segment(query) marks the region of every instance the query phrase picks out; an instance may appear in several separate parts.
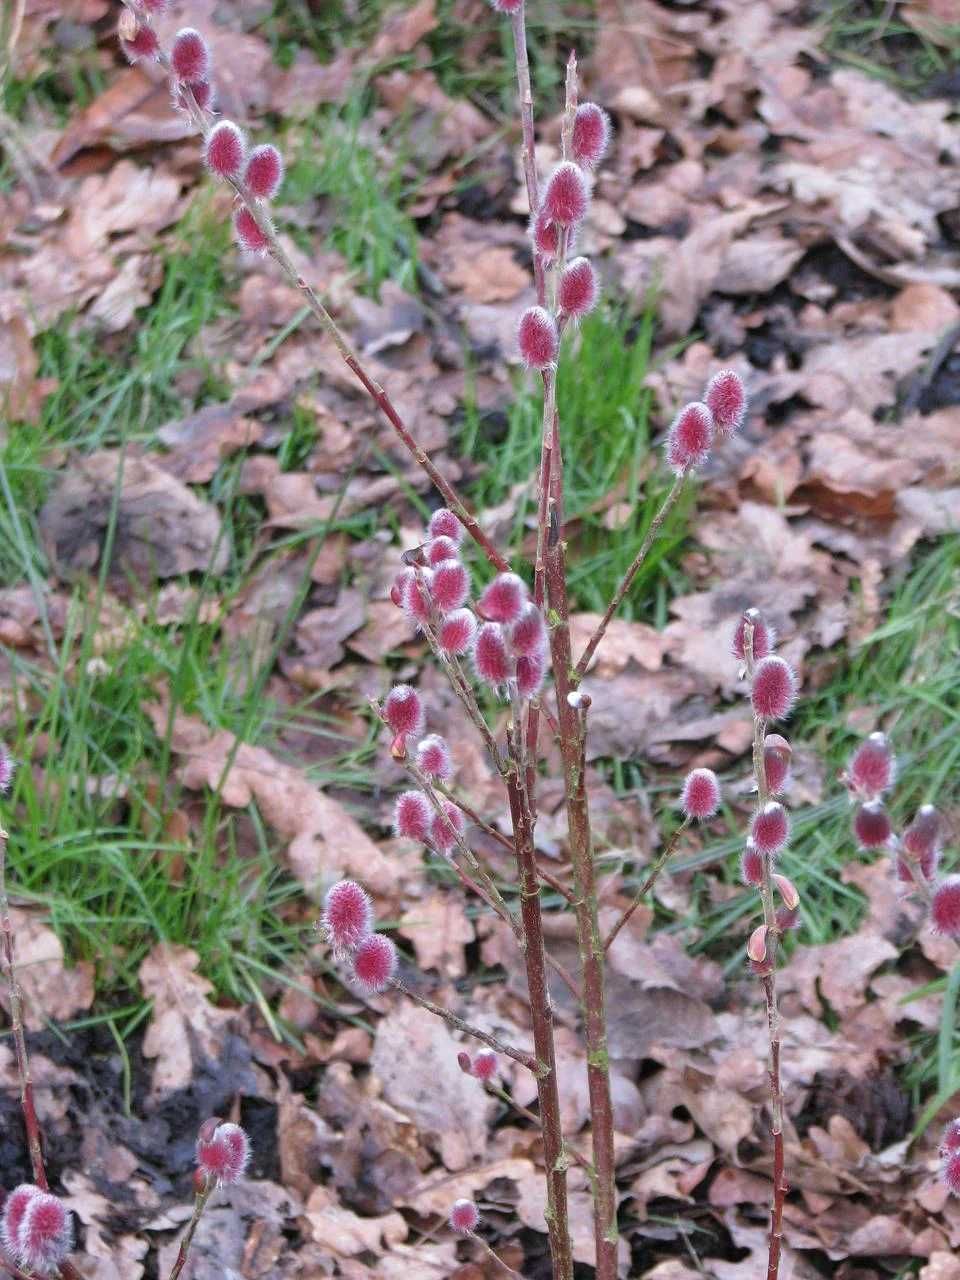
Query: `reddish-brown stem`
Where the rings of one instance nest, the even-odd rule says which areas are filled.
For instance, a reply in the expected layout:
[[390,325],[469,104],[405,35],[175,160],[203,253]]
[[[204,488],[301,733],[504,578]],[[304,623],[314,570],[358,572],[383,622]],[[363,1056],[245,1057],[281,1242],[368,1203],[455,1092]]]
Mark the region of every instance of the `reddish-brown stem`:
[[652,888],[667,862],[676,850],[682,835],[689,826],[690,820],[684,819],[654,864],[635,896],[633,901],[610,931],[604,943],[604,951],[608,950],[622,929],[628,922]]
[[667,516],[680,496],[688,473],[684,472],[677,476],[660,509],[655,516],[634,559],[621,580],[605,612],[576,664],[573,675],[574,686],[580,682],[612,619],[622,603],[645,560]]
[[32,1076],[26,1045],[23,1018],[23,995],[15,972],[15,946],[5,879],[7,833],[0,829],[0,932],[2,936],[3,964],[9,999],[11,1024],[21,1097],[21,1104],[34,1183],[43,1191],[49,1190],[42,1152],[42,1139],[35,1106]]
[[[535,133],[532,95],[525,29],[525,6],[522,2],[512,17],[512,21],[520,116],[521,120],[523,168],[531,218],[539,207],[539,195],[535,151]],[[545,289],[543,259],[533,246],[533,257],[536,292],[539,305],[544,305]]]
[[[784,1200],[787,1189],[784,1172],[783,1139],[783,1101],[780,1062],[781,1047],[779,1014],[776,987],[776,969],[778,938],[770,857],[764,857],[760,893],[766,930],[766,956],[770,970],[761,976],[766,1006],[769,1040],[769,1075],[771,1095],[771,1133],[774,1155],[774,1179],[768,1257],[767,1280],[778,1280],[782,1240],[782,1220]],[[764,762],[765,720],[754,713],[753,765],[757,788],[757,811],[761,813],[770,799]],[[745,666],[748,678],[752,682],[754,671],[754,626],[749,615],[745,618],[744,635]]]
[[574,879],[574,909],[582,974],[583,1008],[594,1167],[594,1218],[597,1280],[616,1280],[618,1244],[615,1168],[614,1128],[607,1039],[604,971],[605,953],[600,927],[586,781],[585,750],[586,719],[583,696],[577,697],[573,676],[565,559],[562,455],[557,412],[553,414],[550,517],[558,533],[547,540],[545,574],[550,616],[551,661],[557,697],[560,752],[563,762],[569,845]]
[[192,1241],[201,1217],[212,1191],[212,1185],[208,1184],[203,1191],[197,1193],[195,1201],[194,1211],[180,1246],[177,1257],[170,1274],[169,1280],[177,1280],[181,1273],[186,1262]]
[[772,1103],[773,1175],[773,1195],[768,1255],[767,1280],[778,1280],[782,1241],[782,1225],[784,1202],[787,1189],[784,1167],[784,1145],[782,1121],[783,1108],[780,1063],[780,1052],[779,1017],[774,977],[773,973],[761,979],[765,995],[770,1043],[770,1082]]
[[547,1195],[546,1217],[552,1264],[553,1280],[572,1280],[573,1264],[568,1215],[566,1171],[553,1031],[553,1016],[547,980],[545,950],[540,900],[540,884],[535,852],[533,822],[528,808],[512,733],[510,743],[514,767],[508,774],[506,780],[513,826],[521,894],[521,915],[526,943],[524,954],[537,1065],[538,1094],[543,1138]]
[[535,1075],[539,1076],[539,1065],[536,1058],[524,1050],[518,1049],[467,1022],[443,1007],[411,990],[400,978],[394,978],[391,985],[415,1003],[429,1012],[440,1018],[453,1028],[478,1040],[497,1052],[512,1059]]
[[[42,1135],[36,1111],[32,1076],[26,1044],[23,1017],[23,994],[16,977],[15,960],[15,944],[6,886],[6,857],[7,833],[0,827],[0,934],[2,938],[2,958],[10,1005],[10,1015],[21,1094],[21,1105],[34,1183],[43,1191],[49,1190],[43,1155]],[[81,1280],[80,1274],[68,1260],[58,1265],[62,1280]],[[13,1274],[19,1277],[23,1274],[10,1264],[3,1263]]]

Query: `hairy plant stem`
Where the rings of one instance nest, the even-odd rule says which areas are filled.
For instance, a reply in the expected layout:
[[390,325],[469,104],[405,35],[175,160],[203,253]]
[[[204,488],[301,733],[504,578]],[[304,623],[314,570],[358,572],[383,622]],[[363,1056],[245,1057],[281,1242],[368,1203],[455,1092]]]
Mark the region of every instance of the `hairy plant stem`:
[[605,634],[610,622],[621,605],[650,550],[666,518],[679,498],[688,474],[685,470],[676,477],[660,509],[655,516],[633,561],[624,574],[605,612],[576,664],[573,674],[574,687],[581,681],[597,648]]
[[572,1280],[573,1264],[567,1201],[567,1162],[562,1131],[553,1026],[553,1014],[547,979],[539,879],[534,840],[534,827],[521,774],[520,756],[515,739],[521,727],[515,724],[508,729],[508,743],[513,766],[506,779],[513,827],[521,897],[521,914],[526,942],[524,954],[537,1066],[538,1096],[543,1137],[547,1199],[546,1219],[554,1280]]
[[[782,1217],[787,1186],[784,1169],[783,1109],[780,1021],[776,985],[776,970],[778,938],[770,856],[763,857],[763,877],[760,888],[764,919],[769,972],[760,976],[765,999],[769,1039],[769,1073],[771,1108],[771,1133],[773,1148],[773,1190],[768,1255],[767,1280],[778,1280],[782,1241]],[[764,760],[766,721],[754,713],[753,766],[757,787],[757,811],[761,812],[769,801]],[[754,670],[754,626],[748,617],[744,629],[745,662],[748,679],[752,681]]]

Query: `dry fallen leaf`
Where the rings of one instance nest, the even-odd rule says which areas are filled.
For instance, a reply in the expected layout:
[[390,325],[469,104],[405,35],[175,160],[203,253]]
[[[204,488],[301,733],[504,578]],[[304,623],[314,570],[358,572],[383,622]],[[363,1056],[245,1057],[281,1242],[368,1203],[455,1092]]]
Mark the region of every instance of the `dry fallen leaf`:
[[157,943],[141,963],[139,977],[144,996],[153,1001],[152,1015],[143,1042],[142,1050],[145,1057],[155,1060],[152,1081],[154,1095],[188,1087],[198,1066],[204,1061],[215,1062],[220,1058],[226,1033],[237,1014],[212,1005],[208,999],[214,985],[194,972],[200,960],[197,953],[186,947]]
[[[233,755],[235,736],[225,731],[211,731],[199,719],[178,713],[174,720],[171,744],[174,752],[186,758],[181,770],[185,785],[193,789],[221,786],[222,801],[230,807],[243,807],[256,801],[266,823],[289,842],[285,856],[292,872],[308,892],[319,896],[329,883],[345,875],[354,875],[377,894],[389,894],[397,883],[398,871],[336,800],[326,796],[297,769],[278,760],[266,750],[242,743]],[[166,708],[154,702],[145,706],[158,734],[166,733]],[[226,778],[222,778],[229,756],[234,758]]]
[[76,461],[39,513],[40,528],[53,563],[61,574],[96,571],[116,506],[110,577],[119,589],[125,585],[130,574],[144,584],[196,570],[223,571],[229,560],[229,540],[221,535],[221,520],[216,510],[150,459],[106,449]]
[[465,1169],[486,1147],[492,1102],[479,1083],[461,1071],[456,1058],[461,1047],[440,1018],[406,1001],[391,1011],[378,1025],[370,1066],[381,1082],[385,1099],[412,1119],[422,1134],[438,1145],[444,1165],[453,1172]]
[[[24,1018],[27,1029],[41,1031],[49,1021],[65,1021],[90,1009],[94,995],[94,966],[88,962],[81,962],[68,968],[65,964],[63,947],[54,931],[32,912],[11,907],[10,915],[13,928],[18,979],[24,991]],[[9,1006],[6,983],[0,986],[0,1002],[6,1010]]]

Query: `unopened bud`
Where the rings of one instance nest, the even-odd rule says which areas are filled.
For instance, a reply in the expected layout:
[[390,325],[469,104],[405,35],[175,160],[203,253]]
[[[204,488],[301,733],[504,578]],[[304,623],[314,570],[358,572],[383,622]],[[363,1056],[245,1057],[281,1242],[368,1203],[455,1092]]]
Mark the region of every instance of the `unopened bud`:
[[423,624],[429,620],[431,607],[431,592],[433,571],[429,569],[411,570],[401,583],[401,599],[403,609],[409,620],[416,624]]
[[473,662],[478,679],[495,687],[504,685],[512,675],[511,663],[507,651],[502,628],[497,623],[486,623],[478,630],[473,650]]
[[417,766],[429,778],[446,781],[453,777],[453,765],[449,745],[440,735],[431,734],[421,740],[417,749]]
[[210,51],[201,33],[194,28],[186,27],[177,31],[172,47],[170,57],[171,67],[177,79],[189,84],[205,81],[209,79],[211,67]]
[[440,649],[446,654],[461,655],[469,651],[474,644],[477,628],[477,622],[474,615],[469,609],[463,608],[450,613],[441,623],[437,638]]
[[481,617],[488,621],[512,624],[517,623],[523,614],[527,599],[527,586],[516,573],[500,573],[486,587],[477,604],[477,610]]
[[373,927],[373,909],[368,895],[359,884],[352,880],[342,880],[332,886],[326,895],[321,920],[321,929],[327,939],[337,952],[353,951],[371,932]]
[[903,834],[902,841],[905,853],[916,862],[924,879],[929,880],[933,877],[937,866],[940,835],[940,815],[933,805],[924,805],[918,811],[913,821]]
[[772,881],[779,891],[784,904],[791,912],[799,906],[800,897],[797,889],[788,878],[780,874],[772,874]]
[[888,740],[885,734],[878,732],[872,734],[859,745],[849,761],[846,777],[848,786],[864,797],[877,798],[893,784],[895,772],[895,760]]
[[679,475],[704,462],[709,454],[713,438],[713,422],[711,413],[705,404],[694,402],[681,409],[671,426],[668,436],[666,454],[668,465]]
[[778,802],[770,802],[754,816],[751,828],[751,837],[758,851],[764,856],[773,857],[784,848],[789,837],[789,820],[785,809]]
[[718,435],[731,434],[739,430],[744,420],[746,409],[746,395],[742,379],[734,370],[722,370],[713,375],[707,385],[704,395],[704,401],[712,412]]
[[450,801],[441,800],[442,814],[434,812],[431,823],[429,842],[439,853],[448,854],[457,844],[465,829],[465,820],[461,810]]
[[52,1194],[34,1188],[35,1194],[27,1198],[23,1204],[15,1239],[15,1256],[20,1266],[31,1272],[48,1273],[57,1270],[73,1247],[73,1228],[70,1213],[62,1201]]
[[546,211],[542,207],[530,221],[529,232],[536,250],[545,260],[550,261],[557,255],[559,249],[560,231],[558,224],[552,221]]
[[785,790],[789,775],[792,749],[788,741],[779,734],[767,734],[764,740],[763,755],[764,774],[767,792],[773,795],[781,794]]
[[719,807],[721,796],[720,786],[716,775],[711,769],[699,768],[691,771],[685,779],[681,799],[681,808],[686,817],[690,819],[703,820],[714,815]]
[[[462,1234],[468,1234],[474,1232],[479,1223],[480,1217],[478,1208],[474,1202],[467,1199],[457,1199],[452,1206],[449,1215],[450,1226],[456,1231]],[[501,4],[506,0],[500,0]]]
[[205,152],[205,157],[208,168],[219,177],[234,178],[238,176],[242,167],[245,153],[245,140],[242,132],[233,122],[224,120],[217,124],[208,135]]
[[764,865],[764,859],[749,838],[741,858],[741,875],[744,883],[750,886],[758,887],[763,883]]
[[799,927],[800,919],[799,907],[790,908],[783,906],[776,909],[775,914],[775,924],[777,929],[780,933],[784,933]]
[[278,192],[283,180],[284,170],[282,157],[277,148],[269,143],[253,148],[248,158],[244,175],[244,183],[249,193],[258,199],[272,200]]
[[763,720],[777,720],[788,716],[796,697],[797,679],[790,665],[778,656],[767,656],[755,668],[751,697],[752,705],[756,715]]
[[234,218],[234,230],[237,241],[241,248],[249,252],[258,253],[265,253],[269,247],[270,243],[268,235],[263,231],[247,207],[240,207],[236,212]]
[[431,539],[428,543],[426,555],[428,565],[433,568],[444,560],[451,559],[457,560],[459,554],[458,544],[448,537],[442,536]]
[[460,1051],[457,1055],[458,1066],[463,1073],[468,1075],[472,1075],[472,1066],[471,1059],[468,1053],[464,1051]]
[[869,801],[857,809],[854,816],[853,825],[854,834],[861,847],[865,849],[875,849],[887,846],[893,834],[892,825],[888,814],[881,801]]
[[[158,57],[160,50],[158,37],[152,28],[144,25],[134,29],[129,36],[121,39],[122,49],[131,63],[154,60]],[[124,10],[124,14],[128,14],[129,10]]]
[[389,984],[396,972],[398,961],[396,949],[392,941],[382,934],[374,933],[363,941],[353,955],[353,976],[360,987],[369,995],[383,991]]
[[520,318],[517,333],[518,346],[521,357],[526,367],[534,369],[543,369],[551,365],[556,359],[559,346],[559,338],[555,322],[548,312],[541,306],[533,306],[524,311]]
[[546,671],[545,654],[539,654],[521,655],[516,662],[516,672],[517,690],[520,697],[524,699],[533,698],[540,690],[544,682]]
[[562,162],[554,170],[547,182],[542,201],[542,208],[551,220],[563,227],[569,227],[582,221],[586,215],[589,201],[589,189],[586,177],[578,165],[568,162]]
[[762,963],[767,957],[767,936],[768,930],[766,924],[761,924],[754,929],[750,936],[747,946],[747,954],[749,959],[756,963]]
[[598,300],[599,290],[596,274],[592,265],[586,257],[577,257],[570,262],[561,275],[557,288],[557,302],[561,311],[574,318],[579,318],[593,310]]
[[575,112],[572,135],[572,155],[577,164],[591,169],[596,168],[609,146],[610,128],[608,115],[596,104],[588,102],[580,105]]
[[465,565],[458,559],[450,558],[439,562],[434,569],[431,584],[431,596],[434,603],[441,613],[449,613],[463,606],[470,592],[470,574]]
[[945,878],[935,889],[931,902],[931,922],[934,929],[939,934],[955,938],[960,937],[960,874]]
[[446,508],[440,508],[433,512],[428,523],[428,532],[431,538],[436,538],[442,536],[450,539],[459,546],[462,542],[465,530],[461,522],[454,512]]
[[421,736],[425,728],[426,718],[423,702],[418,692],[410,685],[402,684],[393,687],[385,700],[383,711],[383,718],[392,731],[415,739]]
[[773,650],[775,642],[775,632],[756,608],[746,609],[740,619],[733,637],[732,649],[734,656],[745,662],[747,658],[746,647],[746,633],[748,625],[752,625],[752,656],[754,662],[758,662],[769,655]]
[[496,1075],[498,1066],[497,1056],[491,1049],[484,1049],[477,1054],[473,1062],[472,1073],[475,1077],[485,1083],[489,1082]]
[[397,797],[394,807],[394,831],[396,836],[416,840],[423,843],[428,842],[434,811],[428,797],[419,791],[410,790],[402,793]]

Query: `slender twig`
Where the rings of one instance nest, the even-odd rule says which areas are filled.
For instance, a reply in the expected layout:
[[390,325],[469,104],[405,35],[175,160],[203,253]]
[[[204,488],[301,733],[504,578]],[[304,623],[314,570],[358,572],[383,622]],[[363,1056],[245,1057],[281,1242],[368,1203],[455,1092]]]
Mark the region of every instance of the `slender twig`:
[[574,673],[574,685],[581,680],[613,617],[621,605],[650,550],[662,525],[681,494],[688,472],[684,471],[676,477],[662,505],[650,525],[635,558],[624,574],[607,608],[576,665]]
[[0,933],[2,937],[3,964],[9,999],[11,1024],[20,1089],[21,1104],[34,1183],[43,1191],[49,1190],[42,1152],[42,1139],[35,1106],[32,1074],[26,1044],[23,1017],[23,992],[17,979],[15,965],[15,944],[5,879],[7,835],[5,830],[0,829]]
[[[518,1102],[505,1090],[495,1085],[487,1084],[488,1090],[519,1114],[529,1121],[538,1128],[542,1128],[540,1117],[529,1109]],[[592,1163],[568,1142],[564,1141],[565,1151],[573,1161],[582,1167],[589,1175],[593,1175]]]
[[540,899],[540,884],[535,852],[533,818],[527,806],[512,733],[508,733],[508,746],[515,764],[506,779],[512,819],[521,892],[521,914],[526,942],[524,955],[538,1073],[537,1082],[544,1150],[547,1209],[546,1217],[551,1256],[553,1280],[573,1280],[573,1259],[568,1214],[567,1183],[553,1028],[553,1014],[546,974],[546,957]]
[[[435,789],[459,808],[466,817],[500,845],[512,853],[513,846],[509,839],[481,817],[474,808],[465,802],[441,782],[434,782]],[[538,871],[541,879],[551,888],[558,893],[571,905],[574,900],[574,894],[557,878],[538,862]]]
[[473,1240],[480,1245],[482,1249],[490,1259],[494,1262],[508,1275],[516,1280],[526,1280],[521,1274],[509,1266],[497,1255],[493,1249],[485,1239],[475,1233],[471,1232],[470,1235]]
[[[762,862],[763,873],[760,888],[766,934],[766,943],[769,972],[760,976],[766,1005],[769,1040],[769,1073],[771,1104],[771,1132],[774,1158],[773,1187],[768,1255],[767,1280],[778,1280],[782,1241],[782,1217],[787,1186],[784,1173],[783,1098],[780,1066],[781,1048],[780,1024],[776,985],[776,969],[778,938],[770,856],[764,856]],[[765,720],[754,712],[753,766],[757,787],[757,812],[762,812],[769,800],[764,761]],[[744,650],[747,678],[752,681],[754,670],[754,625],[748,615],[744,627]]]
[[170,1273],[169,1280],[177,1280],[181,1273],[186,1262],[190,1247],[201,1217],[213,1190],[213,1184],[208,1182],[202,1191],[197,1191],[193,1214],[179,1248],[177,1257]]
[[[347,365],[387,420],[400,440],[446,501],[493,566],[500,571],[508,571],[509,564],[484,531],[467,505],[414,439],[383,387],[366,372],[354,350],[315,291],[300,274],[281,244],[273,224],[260,203],[250,198],[240,180],[225,178],[268,242],[267,252],[292,284],[299,290],[310,310]],[[210,114],[198,105],[189,86],[181,86],[181,92],[187,113],[205,140],[214,122]],[[169,55],[161,50],[157,59],[165,69],[170,70]],[[137,22],[145,21],[143,14],[136,13]]]
[[[23,1016],[23,993],[16,976],[15,959],[15,943],[6,885],[6,849],[8,837],[6,830],[0,827],[0,934],[2,938],[2,963],[8,991],[11,1022],[20,1090],[21,1104],[34,1183],[41,1191],[49,1191],[49,1184],[44,1164],[42,1134],[36,1110],[32,1074],[26,1044]],[[81,1280],[78,1270],[68,1260],[58,1264],[62,1280]],[[13,1269],[13,1273],[19,1277],[21,1273]]]
[[443,1007],[415,992],[399,978],[393,978],[392,985],[400,992],[424,1009],[445,1021],[448,1025],[461,1032],[479,1040],[495,1051],[513,1059],[539,1078],[540,1067],[536,1058],[525,1050],[518,1049],[502,1041],[496,1037],[472,1025]]
[[628,922],[652,888],[667,862],[677,849],[680,839],[690,824],[690,818],[685,818],[659,856],[635,896],[632,902],[609,932],[604,943],[604,951],[608,950],[622,929]]

